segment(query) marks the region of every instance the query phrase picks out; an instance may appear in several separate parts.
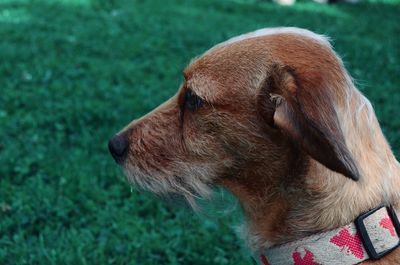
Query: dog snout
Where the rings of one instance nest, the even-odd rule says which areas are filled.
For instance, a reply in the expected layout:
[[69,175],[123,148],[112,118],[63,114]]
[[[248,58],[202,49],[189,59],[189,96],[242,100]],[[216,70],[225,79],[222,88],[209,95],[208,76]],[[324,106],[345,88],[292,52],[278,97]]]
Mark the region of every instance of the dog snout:
[[109,150],[111,154],[117,163],[121,163],[125,158],[126,157],[129,145],[129,142],[127,138],[124,134],[117,134],[110,139],[108,145]]

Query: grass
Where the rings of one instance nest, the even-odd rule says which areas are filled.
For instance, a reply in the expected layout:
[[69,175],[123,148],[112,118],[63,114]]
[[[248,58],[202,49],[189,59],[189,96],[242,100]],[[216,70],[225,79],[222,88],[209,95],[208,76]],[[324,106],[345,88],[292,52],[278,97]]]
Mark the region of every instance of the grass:
[[320,5],[310,2],[301,2],[291,7],[280,7],[267,1],[246,0],[226,1],[198,1],[72,0],[0,0],[0,264],[251,264],[251,260],[231,228],[240,221],[235,215],[205,214],[198,216],[183,207],[161,201],[149,194],[132,191],[109,155],[106,146],[108,138],[131,120],[147,112],[172,95],[182,79],[181,71],[192,57],[230,36],[268,26],[299,26],[332,36],[335,48],[343,57],[350,72],[356,79],[360,89],[372,101],[384,131],[398,158],[400,153],[400,56],[399,25],[400,0],[375,0],[352,5]]

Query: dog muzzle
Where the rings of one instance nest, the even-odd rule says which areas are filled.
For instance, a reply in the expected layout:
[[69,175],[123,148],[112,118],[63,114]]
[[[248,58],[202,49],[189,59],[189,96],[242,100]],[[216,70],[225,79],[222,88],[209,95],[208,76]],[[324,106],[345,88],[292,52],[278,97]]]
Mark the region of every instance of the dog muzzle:
[[400,224],[396,213],[393,207],[380,206],[360,215],[354,222],[342,227],[326,232],[310,236],[299,240],[269,248],[258,254],[258,264],[267,265],[347,265],[356,264],[369,259],[376,260],[381,258],[388,254],[399,246],[400,242]]

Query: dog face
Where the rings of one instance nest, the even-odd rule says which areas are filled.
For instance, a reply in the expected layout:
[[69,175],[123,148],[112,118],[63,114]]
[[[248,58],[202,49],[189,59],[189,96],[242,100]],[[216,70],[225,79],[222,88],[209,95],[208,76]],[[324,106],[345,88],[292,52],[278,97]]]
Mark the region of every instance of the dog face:
[[[150,113],[138,120],[134,121],[116,136],[117,141],[124,141],[127,146],[120,156],[114,155],[125,170],[126,174],[130,180],[137,184],[156,193],[177,193],[183,195],[191,202],[194,196],[209,196],[211,186],[224,178],[234,177],[240,173],[236,172],[254,159],[258,160],[262,157],[255,157],[255,150],[260,153],[265,152],[266,156],[272,155],[274,146],[270,147],[268,138],[260,125],[259,117],[257,109],[257,92],[256,88],[261,78],[249,65],[248,73],[242,73],[223,62],[227,60],[239,60],[239,58],[231,58],[231,54],[218,54],[219,59],[210,64],[215,53],[210,53],[195,61],[184,71],[185,80],[179,89],[176,95]],[[232,78],[230,74],[234,74],[237,78]]]
[[347,148],[342,128],[339,124],[340,114],[345,113],[348,77],[343,67],[327,41],[320,36],[307,31],[292,29],[273,29],[237,37],[216,46],[191,63],[184,71],[185,80],[175,95],[149,114],[131,123],[111,140],[109,146],[114,157],[124,169],[129,180],[155,193],[174,193],[184,195],[191,203],[196,196],[208,196],[213,185],[220,183],[235,190],[235,182],[245,183],[246,188],[257,190],[260,183],[252,180],[257,176],[265,175],[263,191],[283,183],[279,176],[289,176],[288,170],[304,170],[309,159],[317,160],[330,169],[356,180],[359,175],[356,164]]

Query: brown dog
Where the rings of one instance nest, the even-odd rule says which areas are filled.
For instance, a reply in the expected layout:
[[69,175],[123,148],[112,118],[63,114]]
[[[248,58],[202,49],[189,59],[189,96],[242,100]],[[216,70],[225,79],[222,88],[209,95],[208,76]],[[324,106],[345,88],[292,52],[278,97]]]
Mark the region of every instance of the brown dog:
[[[185,79],[176,95],[147,115],[133,122],[110,140],[109,147],[114,157],[124,169],[129,180],[155,193],[175,193],[183,195],[193,204],[196,196],[208,197],[214,185],[221,185],[233,193],[239,200],[245,214],[247,241],[254,253],[262,253],[264,249],[352,223],[360,214],[381,204],[397,206],[400,188],[400,167],[383,135],[370,103],[355,87],[340,58],[335,54],[326,38],[306,30],[295,28],[274,28],[261,30],[233,38],[212,48],[189,65],[184,71]],[[374,262],[374,264],[400,264],[400,249]]]

